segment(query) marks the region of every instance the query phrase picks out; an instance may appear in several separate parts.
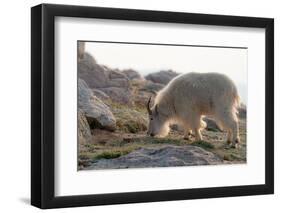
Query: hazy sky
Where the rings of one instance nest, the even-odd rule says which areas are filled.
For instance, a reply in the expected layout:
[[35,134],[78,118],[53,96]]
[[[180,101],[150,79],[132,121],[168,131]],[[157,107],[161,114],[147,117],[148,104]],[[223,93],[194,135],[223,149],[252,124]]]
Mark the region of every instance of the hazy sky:
[[98,63],[114,68],[125,69],[131,68],[136,70],[144,76],[150,73],[164,70],[171,69],[179,73],[196,72],[206,73],[207,72],[216,72],[223,73],[230,77],[237,85],[241,98],[244,103],[247,103],[247,49],[227,48],[202,47],[184,46],[149,45],[137,44],[103,43],[91,42],[86,42],[86,51],[94,56]]

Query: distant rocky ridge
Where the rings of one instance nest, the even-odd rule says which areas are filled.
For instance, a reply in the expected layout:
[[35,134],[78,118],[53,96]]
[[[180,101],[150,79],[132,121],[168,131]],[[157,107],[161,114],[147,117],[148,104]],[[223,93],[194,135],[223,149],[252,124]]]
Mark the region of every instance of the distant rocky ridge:
[[161,71],[149,74],[145,77],[146,79],[151,81],[155,83],[162,84],[166,85],[169,81],[178,75],[180,74],[178,73],[177,73],[172,70],[163,70]]
[[123,70],[122,73],[124,73],[127,77],[129,80],[144,80],[143,76],[142,76],[136,71],[132,69],[125,69],[127,70]]

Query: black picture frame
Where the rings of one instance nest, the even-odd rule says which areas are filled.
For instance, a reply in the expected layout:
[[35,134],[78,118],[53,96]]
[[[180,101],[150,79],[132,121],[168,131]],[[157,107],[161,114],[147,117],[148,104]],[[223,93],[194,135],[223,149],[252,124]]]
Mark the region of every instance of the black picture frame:
[[[74,6],[46,4],[42,4],[31,8],[31,124],[31,204],[37,207],[45,209],[50,208],[71,207],[97,205],[131,203],[162,201],[205,198],[210,198],[267,194],[274,194],[274,20],[270,18],[263,18],[217,15],[172,12],[108,8],[96,7]],[[54,21],[57,16],[69,17],[92,18],[154,22],[209,25],[228,26],[259,28],[264,28],[266,33],[265,64],[266,105],[265,110],[266,117],[265,154],[265,184],[259,185],[231,186],[208,188],[168,190],[122,193],[64,196],[57,197],[54,195],[55,183],[54,158],[55,108],[54,61],[55,57],[54,34]]]

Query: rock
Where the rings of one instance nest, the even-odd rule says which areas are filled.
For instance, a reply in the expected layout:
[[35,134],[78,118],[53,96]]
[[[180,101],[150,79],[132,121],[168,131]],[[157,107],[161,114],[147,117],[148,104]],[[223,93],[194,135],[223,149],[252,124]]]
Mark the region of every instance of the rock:
[[206,130],[210,131],[221,132],[223,131],[219,128],[219,127],[214,119],[208,117],[204,117],[203,120],[204,121],[205,121],[207,125]]
[[144,78],[136,71],[132,69],[129,69],[121,71],[126,75],[128,79],[133,80],[144,80]]
[[179,74],[171,70],[163,70],[158,72],[152,73],[150,74],[145,77],[146,79],[151,81],[155,83],[158,83],[166,85],[169,81],[178,75]]
[[[109,79],[113,80],[114,79],[119,79],[128,80],[127,76],[122,72],[117,69],[113,70],[112,70],[108,68],[107,70],[108,72]],[[121,86],[125,86],[127,85],[123,85]]]
[[84,80],[90,88],[95,88],[104,87],[107,85],[107,81],[108,79],[104,68],[96,63],[96,61],[89,53],[85,53],[83,59],[78,62],[78,77]]
[[91,88],[96,88],[117,87],[129,87],[129,80],[125,74],[117,70],[113,70],[109,68],[106,66],[101,65],[97,63],[93,56],[92,57],[89,53],[85,53],[83,59],[79,61],[78,66],[78,72],[79,78],[83,79],[88,85]]
[[89,159],[78,159],[79,170],[83,169],[83,168],[91,165],[91,160]]
[[169,145],[165,145],[160,147],[156,147],[142,148],[117,158],[111,159],[102,159],[98,160],[91,165],[84,169],[106,169],[129,168],[136,168],[159,167],[187,166],[202,165],[211,165],[222,164],[223,161],[216,155],[203,149],[202,148],[190,145],[179,146]]
[[107,94],[102,91],[98,89],[94,89],[92,90],[94,95],[102,100],[109,100],[110,98]]
[[247,109],[246,105],[242,103],[238,109],[239,115],[240,118],[244,118],[244,120],[247,116]]
[[91,133],[90,127],[88,123],[84,112],[80,109],[78,109],[78,136],[79,144],[84,144],[89,142],[92,136]]
[[165,86],[164,84],[156,83],[155,83],[151,81],[147,81],[140,90],[146,91],[148,92],[155,93],[160,90]]
[[110,110],[111,109],[100,100],[100,99],[93,95],[92,91],[88,88],[87,84],[82,79],[78,79],[78,108],[85,112],[90,127],[95,128],[103,128],[109,130],[115,130],[116,128],[116,122],[115,118]]
[[78,72],[79,78],[83,79],[91,89],[98,89],[107,94],[111,98],[116,101],[127,104],[131,104],[132,93],[130,81],[126,74],[117,69],[111,69],[106,66],[98,64],[94,58],[89,53],[85,53],[83,59],[78,62]]
[[87,150],[87,149],[86,145],[91,141],[92,137],[91,130],[84,113],[82,110],[78,109],[78,146],[79,152],[82,152]]
[[120,103],[125,104],[131,105],[132,98],[132,94],[130,89],[126,88],[114,87],[109,87],[107,88],[100,88],[100,90],[110,97],[113,100]]
[[128,89],[130,87],[130,83],[129,80],[125,74],[117,70],[108,70],[108,76],[107,85],[103,87],[118,87]]

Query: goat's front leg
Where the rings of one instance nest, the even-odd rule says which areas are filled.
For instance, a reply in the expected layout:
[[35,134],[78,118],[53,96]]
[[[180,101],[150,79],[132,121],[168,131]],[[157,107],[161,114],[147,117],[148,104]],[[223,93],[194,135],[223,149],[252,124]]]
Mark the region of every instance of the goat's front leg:
[[185,129],[184,138],[186,140],[191,140],[192,136],[193,136],[192,131],[191,129],[187,129],[186,131]]
[[195,140],[197,141],[199,141],[203,140],[201,133],[199,128],[195,129],[194,128],[195,136]]

